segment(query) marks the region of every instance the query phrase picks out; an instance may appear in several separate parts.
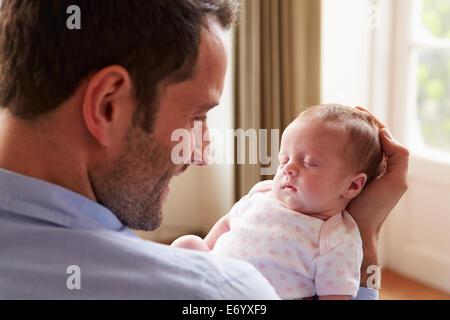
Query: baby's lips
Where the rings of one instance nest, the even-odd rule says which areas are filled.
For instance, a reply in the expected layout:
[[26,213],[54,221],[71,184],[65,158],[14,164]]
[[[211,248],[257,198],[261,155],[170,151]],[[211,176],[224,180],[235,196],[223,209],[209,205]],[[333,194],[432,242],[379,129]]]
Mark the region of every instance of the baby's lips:
[[286,179],[284,183],[281,186],[282,189],[287,188],[291,188],[295,190],[296,191],[298,191],[298,188],[294,186],[294,185],[289,182],[289,179]]
[[288,188],[294,191],[298,191],[298,189],[290,184],[284,184],[282,187],[282,189]]

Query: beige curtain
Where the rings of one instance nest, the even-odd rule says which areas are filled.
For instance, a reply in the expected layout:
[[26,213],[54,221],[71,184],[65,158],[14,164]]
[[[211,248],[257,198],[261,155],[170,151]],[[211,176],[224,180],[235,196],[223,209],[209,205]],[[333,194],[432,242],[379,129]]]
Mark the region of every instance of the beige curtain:
[[[241,0],[241,19],[235,31],[236,44],[235,49],[235,127],[246,130],[251,128],[258,129],[279,129],[280,138],[283,131],[292,120],[305,108],[320,103],[320,0]],[[261,164],[255,164],[236,165],[236,200],[245,195],[256,182],[266,179],[271,179],[273,176],[261,176]],[[268,141],[270,153],[270,134]]]

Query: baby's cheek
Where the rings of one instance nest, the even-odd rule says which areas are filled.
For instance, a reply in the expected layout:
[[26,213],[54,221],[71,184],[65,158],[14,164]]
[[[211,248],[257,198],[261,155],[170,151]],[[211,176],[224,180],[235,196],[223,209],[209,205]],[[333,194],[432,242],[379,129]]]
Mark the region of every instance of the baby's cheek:
[[281,180],[280,176],[281,177],[279,173],[280,172],[279,168],[278,170],[275,176],[274,175],[273,184],[273,189],[279,189],[281,185],[282,180]]
[[312,195],[316,202],[320,202],[321,207],[322,206],[326,206],[332,204],[339,196],[338,186],[330,180],[327,181],[321,184],[316,185],[314,188],[314,195]]
[[280,180],[281,172],[281,170],[279,166],[276,172],[273,180],[275,181],[273,182]]
[[311,183],[302,190],[301,191],[302,200],[307,204],[312,204],[317,203],[322,201],[327,192],[327,188],[321,184],[316,182],[317,183]]

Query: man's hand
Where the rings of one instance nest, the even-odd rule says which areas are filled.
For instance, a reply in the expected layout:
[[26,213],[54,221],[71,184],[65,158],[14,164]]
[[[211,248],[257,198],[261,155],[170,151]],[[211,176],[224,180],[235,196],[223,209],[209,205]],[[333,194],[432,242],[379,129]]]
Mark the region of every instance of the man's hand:
[[[379,265],[379,260],[378,251],[380,230],[383,224],[389,214],[407,190],[407,176],[409,157],[409,151],[393,138],[385,126],[372,115],[374,119],[380,127],[380,139],[387,162],[386,172],[380,179],[375,179],[368,185],[363,190],[360,195],[350,202],[347,209],[357,223],[361,233],[364,255],[361,272],[361,285],[365,286],[367,278],[366,268],[371,265]],[[358,107],[359,110],[369,112],[365,109]]]

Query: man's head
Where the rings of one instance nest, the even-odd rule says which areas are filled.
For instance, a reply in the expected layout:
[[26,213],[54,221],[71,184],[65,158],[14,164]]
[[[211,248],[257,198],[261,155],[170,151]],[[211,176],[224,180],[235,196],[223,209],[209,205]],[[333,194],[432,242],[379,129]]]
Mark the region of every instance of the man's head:
[[356,109],[339,105],[319,105],[311,108],[304,112],[287,128],[283,134],[280,152],[280,166],[275,178],[275,195],[293,209],[308,214],[325,214],[329,212],[336,213],[344,209],[350,200],[358,195],[366,184],[383,172],[383,155],[378,135],[378,127],[369,114]]
[[[70,150],[83,161],[85,174],[96,200],[113,211],[124,224],[136,229],[153,230],[161,223],[161,206],[167,193],[167,186],[173,175],[181,172],[187,166],[175,166],[170,159],[172,144],[170,140],[172,130],[182,128],[191,129],[195,120],[202,120],[206,132],[206,113],[218,103],[222,93],[227,62],[223,34],[230,26],[236,14],[237,4],[232,0],[110,0],[106,2],[94,1],[23,1],[3,0],[0,19],[0,104],[13,117],[26,123],[45,122],[47,127],[62,125],[54,120],[69,120],[65,125],[71,133],[57,138]],[[66,28],[67,7],[75,4],[81,8],[81,30],[70,30]]]

